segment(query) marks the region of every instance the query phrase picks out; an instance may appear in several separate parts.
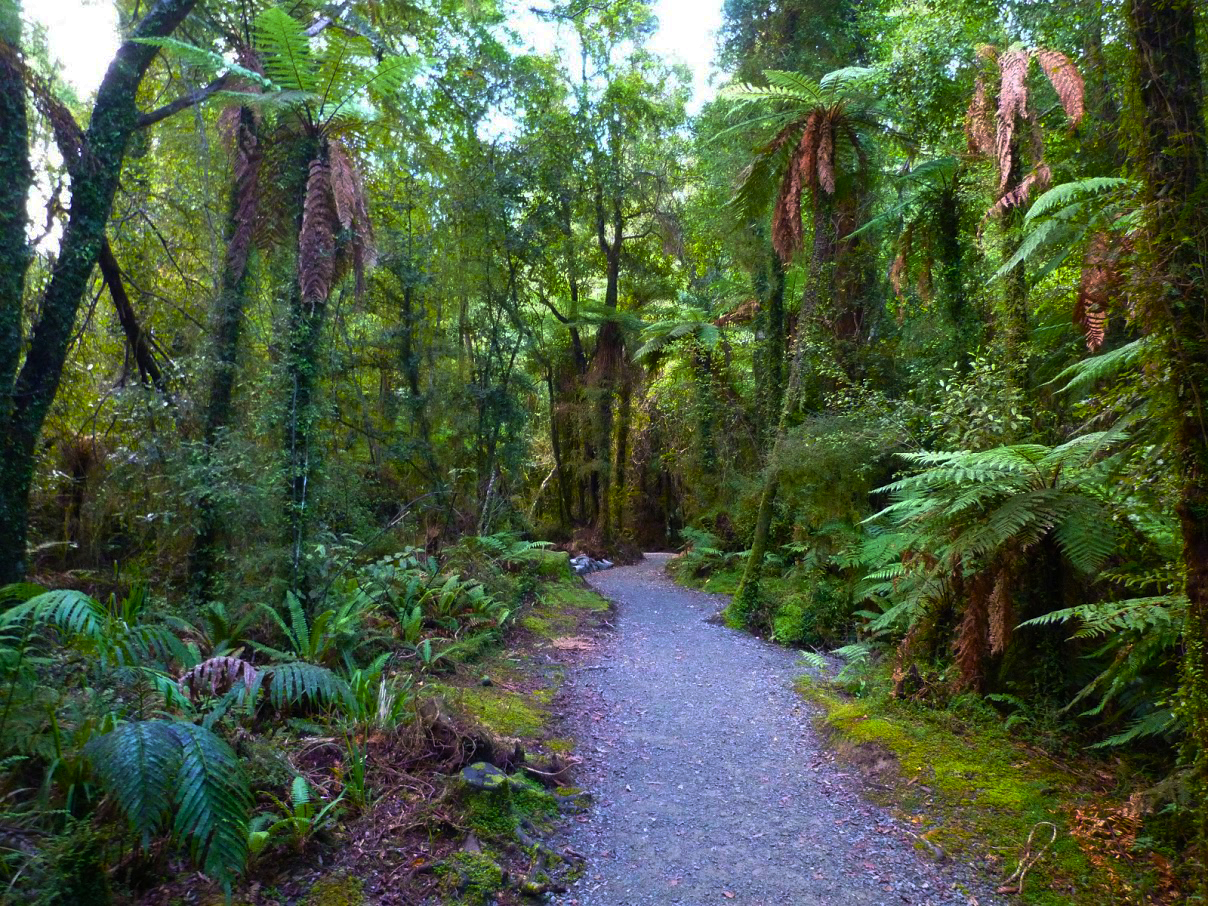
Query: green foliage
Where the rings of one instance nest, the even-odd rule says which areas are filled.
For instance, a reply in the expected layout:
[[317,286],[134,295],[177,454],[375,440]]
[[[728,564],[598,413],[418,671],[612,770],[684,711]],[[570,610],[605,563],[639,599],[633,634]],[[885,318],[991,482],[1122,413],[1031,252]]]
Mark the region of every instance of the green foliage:
[[267,689],[267,700],[277,711],[283,711],[294,705],[307,705],[318,708],[333,707],[340,709],[355,709],[355,701],[347,683],[329,669],[305,662],[295,662],[274,665],[263,670],[260,675],[262,686]]
[[145,623],[147,593],[145,587],[137,586],[122,599],[114,593],[104,605],[84,593],[72,590],[43,591],[8,609],[0,618],[0,634],[14,640],[18,632],[27,641],[33,631],[45,628],[57,629],[69,641],[96,655],[103,666],[136,664],[148,660],[157,663],[167,663],[187,657],[183,647],[175,636],[162,627]]
[[375,601],[355,584],[337,586],[336,604],[309,617],[301,601],[294,592],[286,592],[285,607],[288,619],[278,611],[265,605],[262,610],[274,621],[285,637],[289,647],[283,650],[255,642],[257,650],[281,660],[298,659],[312,663],[332,665],[338,662],[350,667],[357,650],[369,642],[365,634],[365,623],[376,607]]
[[203,727],[182,721],[160,719],[125,723],[94,739],[87,748],[98,776],[147,847],[153,837],[165,831],[188,846],[193,859],[206,873],[228,885],[243,869],[247,855],[247,827],[251,798],[239,759],[222,739]]
[[276,811],[258,815],[251,821],[248,838],[248,847],[251,855],[258,855],[271,845],[284,842],[300,853],[314,837],[332,827],[338,821],[343,794],[325,803],[315,803],[312,789],[304,777],[296,776],[290,786],[289,802],[284,801],[271,794],[267,794],[276,807]]
[[850,591],[845,582],[818,576],[806,580],[806,592],[791,595],[780,602],[773,615],[771,638],[783,644],[834,647],[847,636],[852,607]]

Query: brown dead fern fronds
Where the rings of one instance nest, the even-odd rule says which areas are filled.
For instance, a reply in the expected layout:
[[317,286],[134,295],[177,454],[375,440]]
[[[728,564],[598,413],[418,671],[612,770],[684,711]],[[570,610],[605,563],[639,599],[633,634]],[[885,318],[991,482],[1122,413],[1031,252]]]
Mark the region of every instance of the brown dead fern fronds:
[[312,310],[326,301],[332,289],[335,273],[336,233],[339,223],[332,196],[331,169],[327,160],[321,156],[310,162],[299,242],[298,277],[304,304]]
[[215,656],[202,662],[184,673],[178,681],[179,688],[193,701],[207,695],[211,697],[223,695],[241,683],[248,692],[254,688],[258,674],[257,668],[249,662],[241,658],[233,656]]
[[1101,348],[1105,340],[1111,302],[1118,293],[1122,284],[1120,265],[1121,247],[1106,230],[1095,233],[1089,244],[1083,260],[1079,291],[1073,312],[1073,322],[1083,331],[1088,351],[1095,352]]

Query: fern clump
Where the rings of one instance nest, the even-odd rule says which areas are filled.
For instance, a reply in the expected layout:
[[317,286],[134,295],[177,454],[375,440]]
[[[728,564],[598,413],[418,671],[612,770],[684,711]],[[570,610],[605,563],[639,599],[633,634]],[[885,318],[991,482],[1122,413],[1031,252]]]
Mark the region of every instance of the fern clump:
[[180,720],[159,719],[124,723],[90,742],[86,748],[98,776],[146,847],[155,836],[165,832],[188,847],[191,856],[204,872],[227,886],[243,871],[247,857],[248,825],[251,796],[241,762],[225,741],[206,728]]

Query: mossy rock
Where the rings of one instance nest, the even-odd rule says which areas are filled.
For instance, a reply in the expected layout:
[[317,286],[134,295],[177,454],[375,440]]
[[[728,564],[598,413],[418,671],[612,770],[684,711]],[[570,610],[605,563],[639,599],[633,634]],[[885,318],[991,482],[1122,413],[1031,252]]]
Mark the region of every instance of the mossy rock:
[[334,874],[320,879],[314,884],[303,902],[304,906],[362,906],[367,902],[364,894],[361,880],[353,876],[341,874]]
[[548,617],[550,612],[559,609],[580,610],[599,613],[609,611],[610,605],[607,600],[577,579],[554,584],[542,590],[541,597],[546,606],[542,610],[542,614]]
[[[536,784],[521,777],[504,775],[497,771],[483,771],[490,779],[490,784],[467,783],[465,808],[468,826],[481,838],[511,841],[521,823],[526,822],[536,825],[546,825],[559,814],[559,806],[556,798]],[[470,770],[486,766],[471,766]]]

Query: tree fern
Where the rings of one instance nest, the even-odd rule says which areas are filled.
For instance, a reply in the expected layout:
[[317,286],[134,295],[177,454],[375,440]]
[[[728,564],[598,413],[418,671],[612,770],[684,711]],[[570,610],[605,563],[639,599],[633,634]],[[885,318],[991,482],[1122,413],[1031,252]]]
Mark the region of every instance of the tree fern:
[[153,720],[121,724],[85,747],[99,778],[147,846],[152,838],[168,829],[176,840],[187,845],[194,860],[204,872],[228,886],[246,864],[247,827],[251,798],[240,761],[228,745],[210,730],[184,721]]

